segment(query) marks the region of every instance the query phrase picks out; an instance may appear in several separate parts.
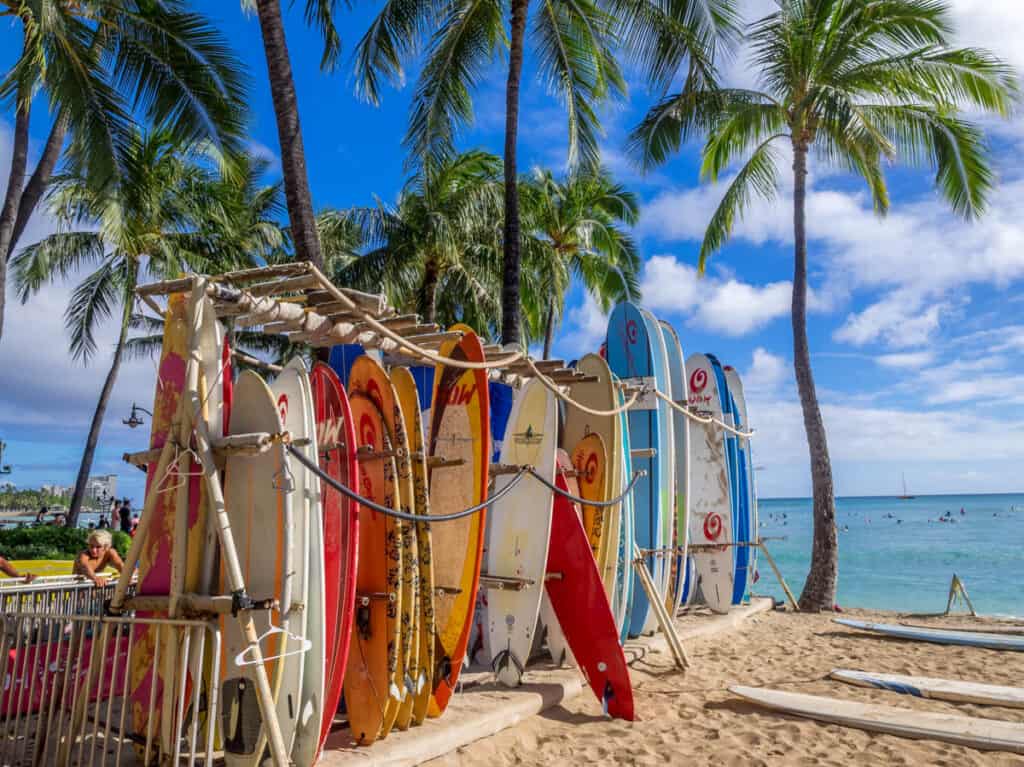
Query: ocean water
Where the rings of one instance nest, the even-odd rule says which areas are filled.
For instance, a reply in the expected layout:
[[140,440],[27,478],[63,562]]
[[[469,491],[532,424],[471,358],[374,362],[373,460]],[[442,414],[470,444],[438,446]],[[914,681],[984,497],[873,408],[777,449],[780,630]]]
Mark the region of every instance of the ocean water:
[[[912,612],[938,612],[945,609],[952,574],[959,575],[978,613],[1024,616],[1024,494],[919,496],[905,501],[895,497],[853,497],[837,499],[840,557],[837,601],[838,605]],[[812,533],[812,504],[810,499],[760,499],[759,508],[761,538],[784,536],[786,540],[768,540],[767,546],[797,598],[809,568]],[[784,598],[767,561],[758,561],[759,578],[754,591]],[[949,511],[953,522],[937,521]]]

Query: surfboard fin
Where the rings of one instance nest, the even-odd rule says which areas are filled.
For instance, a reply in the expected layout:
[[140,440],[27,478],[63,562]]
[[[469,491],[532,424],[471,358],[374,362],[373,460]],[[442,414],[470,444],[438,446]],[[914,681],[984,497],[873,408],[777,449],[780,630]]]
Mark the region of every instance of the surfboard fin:
[[509,649],[501,651],[492,662],[492,668],[495,673],[500,676],[502,672],[509,668],[509,666],[514,667],[517,673],[517,677],[521,678],[524,672],[524,666]]
[[609,716],[609,707],[611,700],[615,697],[613,688],[609,680],[606,681],[602,697],[602,711],[605,716]]

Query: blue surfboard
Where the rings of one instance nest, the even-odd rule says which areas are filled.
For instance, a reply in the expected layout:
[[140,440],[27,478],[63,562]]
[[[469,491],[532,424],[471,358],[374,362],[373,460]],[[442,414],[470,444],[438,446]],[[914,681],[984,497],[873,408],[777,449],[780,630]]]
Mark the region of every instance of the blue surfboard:
[[364,346],[357,344],[341,344],[332,347],[329,356],[329,365],[339,377],[343,388],[347,390],[351,368],[357,358],[365,353]]
[[[627,301],[615,307],[610,317],[607,338],[607,360],[611,371],[623,380],[642,379],[649,384],[655,381],[655,365],[653,349],[644,318],[639,308]],[[640,549],[657,550],[663,546],[660,513],[660,493],[661,483],[660,462],[655,458],[637,456],[633,461],[633,471],[646,470],[646,475],[637,481],[633,493],[635,542]],[[632,408],[628,412],[629,434],[632,450],[658,448],[659,422],[657,408],[647,409]],[[629,624],[629,635],[640,636],[652,612],[644,590],[634,588]],[[657,557],[648,554],[645,561],[651,573],[661,573],[656,568]]]
[[[634,590],[634,573],[632,564],[634,539],[634,507],[633,494],[628,492],[623,499],[620,509],[619,548],[617,554],[617,566],[614,604],[612,606],[617,617],[621,608],[625,618],[620,625],[620,642],[624,643],[628,637]],[[631,454],[631,445],[627,412],[623,411],[619,414],[621,430],[623,437],[622,466],[623,487],[627,486],[633,475],[633,464]],[[621,389],[618,392],[618,406],[625,404],[625,396]]]

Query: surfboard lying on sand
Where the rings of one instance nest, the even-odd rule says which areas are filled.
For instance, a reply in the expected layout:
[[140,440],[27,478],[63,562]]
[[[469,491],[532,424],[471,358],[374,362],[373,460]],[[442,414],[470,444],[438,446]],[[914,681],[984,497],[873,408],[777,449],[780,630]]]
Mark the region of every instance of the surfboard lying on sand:
[[845,669],[835,669],[830,672],[831,678],[847,683],[864,687],[872,687],[924,698],[1018,708],[1024,708],[1024,688],[936,678],[860,671]]
[[844,619],[832,619],[835,623],[852,628],[876,633],[897,638],[944,644],[972,646],[998,650],[1006,650],[1024,652],[1024,637],[1020,637],[973,632],[915,628],[891,624],[883,624]]
[[840,700],[826,697],[733,685],[728,690],[738,696],[763,707],[794,715],[869,731],[890,734],[902,737],[943,741],[978,749],[1024,753],[1024,724],[930,712]]

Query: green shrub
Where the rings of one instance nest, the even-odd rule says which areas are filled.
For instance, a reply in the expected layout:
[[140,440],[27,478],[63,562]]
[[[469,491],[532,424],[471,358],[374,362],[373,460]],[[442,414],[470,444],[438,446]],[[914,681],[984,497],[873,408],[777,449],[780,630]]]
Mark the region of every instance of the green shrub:
[[[0,555],[10,560],[55,559],[73,559],[85,548],[91,530],[83,528],[76,528],[49,526],[0,529]],[[126,556],[131,540],[130,536],[120,531],[111,531],[114,547],[122,557]]]

